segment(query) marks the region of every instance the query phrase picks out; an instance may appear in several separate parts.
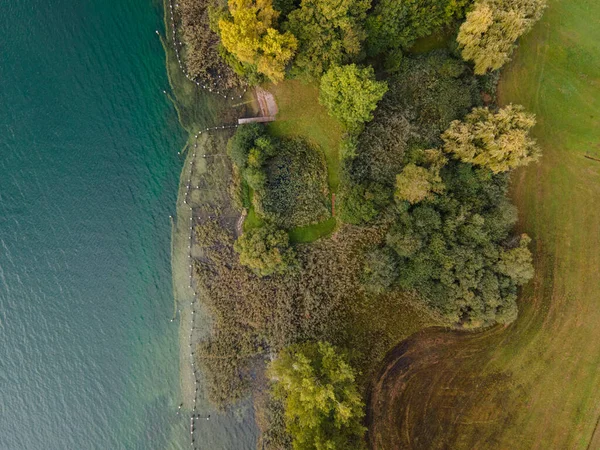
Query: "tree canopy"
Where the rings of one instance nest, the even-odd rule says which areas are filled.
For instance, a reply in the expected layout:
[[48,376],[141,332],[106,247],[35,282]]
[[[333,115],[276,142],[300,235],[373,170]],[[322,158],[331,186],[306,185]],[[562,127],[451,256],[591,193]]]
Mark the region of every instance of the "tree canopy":
[[521,105],[510,105],[495,112],[491,111],[487,108],[475,108],[461,121],[457,120],[452,122],[450,126],[442,135],[444,151],[452,154],[460,160],[488,168],[496,173],[503,172],[525,165],[538,159],[540,155],[540,150],[534,139],[529,136],[529,131],[535,124],[535,116],[525,111]]
[[476,74],[483,74],[490,70],[496,70],[503,66],[509,60],[518,38],[529,31],[541,17],[546,4],[546,0],[477,0],[472,11],[467,14],[466,20],[461,26],[457,37],[457,41],[462,49],[462,55],[465,60],[474,61]]
[[424,297],[430,306],[437,310],[452,324],[467,327],[476,327],[497,323],[511,323],[517,316],[516,296],[517,287],[527,282],[533,273],[527,239],[521,240],[519,247],[512,249],[508,244],[510,231],[516,220],[516,209],[506,200],[507,180],[506,174],[492,175],[488,170],[475,168],[470,165],[453,161],[441,170],[441,174],[446,188],[445,192],[415,205],[401,204],[396,221],[388,233],[387,242],[400,258],[398,284],[402,289],[413,289]]
[[362,124],[369,121],[374,117],[372,113],[387,90],[387,82],[376,82],[373,67],[360,68],[354,64],[343,66],[333,66],[321,77],[319,101],[328,109],[330,114],[351,130],[359,129]]
[[273,27],[279,13],[273,8],[272,0],[229,0],[229,9],[232,19],[223,18],[219,20],[220,37],[224,48],[241,61],[247,63],[255,65],[258,72],[262,73],[275,82],[283,80],[286,66],[293,57],[297,47],[297,39],[289,32],[281,33]]
[[409,162],[396,177],[396,185],[395,198],[401,201],[407,201],[410,203],[417,203],[431,197],[434,192],[439,191],[442,184],[439,175],[436,171],[422,167]]
[[295,265],[296,258],[295,253],[289,244],[289,238],[287,233],[270,225],[265,226],[248,231],[239,237],[234,246],[235,251],[239,254],[240,263],[255,271],[259,276],[267,276],[273,274],[279,274],[283,273]]
[[366,35],[363,24],[367,11],[371,5],[370,0],[342,0],[335,2],[324,0],[302,0],[299,8],[292,11],[288,16],[288,22],[286,26],[297,38],[299,42],[298,53],[294,62],[295,69],[297,73],[317,78],[332,66],[345,64],[358,59],[361,53],[361,44]]
[[366,429],[361,425],[361,420],[364,415],[364,405],[355,383],[354,371],[340,351],[327,342],[319,342],[292,345],[283,350],[270,366],[271,377],[275,381],[273,394],[284,402],[286,427],[292,438],[292,447],[296,450],[360,449],[365,447],[362,437]]
[[469,4],[469,0],[380,0],[376,4],[366,20],[366,27],[368,32],[367,47],[369,54],[373,56],[386,51],[409,47],[418,38],[429,34],[463,15],[465,5]]

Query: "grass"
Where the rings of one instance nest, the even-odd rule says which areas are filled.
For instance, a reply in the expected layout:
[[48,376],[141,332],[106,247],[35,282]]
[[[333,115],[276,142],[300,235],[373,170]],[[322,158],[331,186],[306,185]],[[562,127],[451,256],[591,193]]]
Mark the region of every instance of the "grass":
[[307,243],[312,242],[320,238],[331,235],[335,229],[337,224],[335,217],[328,218],[329,219],[319,223],[303,227],[298,227],[289,231],[289,235],[291,243]]
[[500,103],[520,103],[538,115],[538,124],[534,132],[544,152],[541,162],[513,174],[513,198],[521,212],[519,228],[533,236],[536,277],[524,290],[520,299],[520,316],[514,324],[474,334],[426,331],[405,343],[388,357],[386,373],[374,384],[371,401],[378,406],[369,411],[370,437],[373,448],[534,449],[600,449],[600,430],[595,431],[600,417],[600,403],[597,396],[600,383],[600,227],[600,163],[591,159],[600,157],[600,27],[597,19],[600,15],[600,3],[595,0],[551,0],[544,17],[531,33],[523,38],[511,64],[505,69],[500,86]]
[[[265,87],[274,95],[279,110],[276,121],[268,125],[269,130],[274,136],[283,137],[301,137],[316,145],[323,151],[327,165],[328,183],[330,192],[335,193],[339,185],[340,159],[339,150],[343,132],[342,128],[338,121],[331,117],[326,110],[318,101],[318,87],[314,84],[309,84],[296,80],[287,80],[278,84],[270,84]],[[296,228],[290,231],[290,241],[297,243],[308,243],[329,235],[333,232],[336,226],[336,218],[331,218],[325,221],[304,227]]]
[[273,135],[281,137],[302,137],[319,146],[325,154],[328,173],[328,183],[331,191],[336,192],[339,182],[340,161],[339,154],[339,149],[342,137],[342,128],[338,121],[328,115],[327,111],[318,101],[318,87],[313,84],[305,84],[297,80],[287,80],[276,85],[269,85],[265,87],[274,94],[279,110],[276,121],[269,125],[269,130]]

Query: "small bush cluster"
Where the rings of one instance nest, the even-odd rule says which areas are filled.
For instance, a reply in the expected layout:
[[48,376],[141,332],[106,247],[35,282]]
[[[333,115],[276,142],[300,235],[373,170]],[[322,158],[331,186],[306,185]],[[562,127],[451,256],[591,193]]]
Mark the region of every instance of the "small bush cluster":
[[253,202],[257,213],[270,222],[281,228],[288,229],[326,220],[330,215],[328,198],[327,177],[324,157],[321,151],[300,139],[285,139],[275,138],[267,134],[265,128],[259,125],[246,125],[239,128],[229,143],[229,153],[249,187],[254,191]]

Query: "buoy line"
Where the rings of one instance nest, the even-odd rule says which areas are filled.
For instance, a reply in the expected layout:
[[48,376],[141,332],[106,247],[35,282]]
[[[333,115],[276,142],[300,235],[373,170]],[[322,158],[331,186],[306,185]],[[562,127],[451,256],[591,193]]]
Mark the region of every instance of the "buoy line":
[[[234,100],[236,96],[228,95],[229,91],[233,90],[234,88],[224,90],[220,90],[212,86],[208,86],[205,84],[201,84],[200,80],[194,78],[190,75],[182,61],[181,50],[183,43],[177,40],[175,20],[175,8],[179,6],[176,2],[174,6],[173,0],[169,0],[168,4],[169,6],[171,22],[173,46],[180,69],[185,77],[191,82],[195,84],[197,88],[201,88],[218,95],[223,95],[224,98]],[[242,93],[238,98],[241,99],[248,89],[248,85],[246,85]],[[155,34],[160,35],[159,31],[157,29]],[[217,76],[221,79],[221,74]]]

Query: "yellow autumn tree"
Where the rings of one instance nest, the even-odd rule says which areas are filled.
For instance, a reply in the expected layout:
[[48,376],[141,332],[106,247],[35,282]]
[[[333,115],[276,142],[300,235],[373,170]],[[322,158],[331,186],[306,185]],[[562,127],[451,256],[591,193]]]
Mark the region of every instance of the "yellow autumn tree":
[[466,21],[461,25],[457,40],[461,48],[463,59],[475,62],[475,73],[483,74],[490,70],[496,70],[503,66],[509,60],[518,38],[529,31],[541,17],[546,4],[546,0],[478,0],[471,12],[467,13]]
[[495,173],[504,172],[529,163],[538,159],[541,153],[536,141],[528,135],[530,130],[535,124],[535,116],[525,111],[521,105],[509,105],[495,112],[491,111],[487,108],[475,108],[461,121],[457,120],[452,122],[449,127],[442,135],[444,143],[443,150],[448,153],[452,153],[456,158],[468,163],[486,167]]
[[264,74],[272,81],[277,82],[283,80],[286,65],[293,57],[297,48],[297,40],[289,31],[282,34],[273,27],[279,13],[273,7],[272,0],[229,0],[228,5],[232,20],[223,18],[218,22],[221,41],[226,50],[242,62],[255,65],[260,73]]

